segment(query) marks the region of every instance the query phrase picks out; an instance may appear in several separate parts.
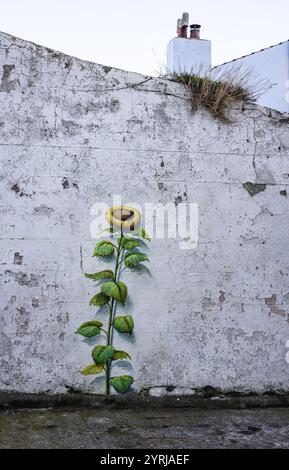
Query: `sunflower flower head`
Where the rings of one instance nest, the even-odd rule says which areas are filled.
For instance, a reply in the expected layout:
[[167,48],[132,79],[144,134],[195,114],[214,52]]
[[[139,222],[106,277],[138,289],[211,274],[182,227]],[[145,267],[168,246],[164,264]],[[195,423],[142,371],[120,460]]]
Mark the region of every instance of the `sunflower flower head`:
[[127,206],[117,206],[109,209],[106,214],[106,218],[110,225],[116,227],[132,231],[139,225],[141,218],[141,214],[137,209]]

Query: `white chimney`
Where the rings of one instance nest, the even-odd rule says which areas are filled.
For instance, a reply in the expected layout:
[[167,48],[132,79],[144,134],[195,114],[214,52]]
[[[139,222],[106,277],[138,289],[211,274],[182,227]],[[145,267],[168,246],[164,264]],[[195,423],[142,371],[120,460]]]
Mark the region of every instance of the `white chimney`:
[[182,19],[179,19],[177,23],[177,37],[176,37],[170,41],[167,47],[167,66],[168,72],[177,73],[185,73],[200,72],[205,69],[211,68],[211,41],[202,39],[200,39],[200,30],[201,26],[197,24],[192,24],[190,27],[190,36],[188,39],[187,31],[189,23],[189,13],[183,13]]

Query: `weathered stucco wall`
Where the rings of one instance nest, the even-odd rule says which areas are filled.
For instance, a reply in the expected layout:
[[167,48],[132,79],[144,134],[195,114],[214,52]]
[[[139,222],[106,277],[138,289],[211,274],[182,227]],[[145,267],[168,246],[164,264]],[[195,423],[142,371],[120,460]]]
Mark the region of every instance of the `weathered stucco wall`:
[[[135,317],[135,336],[130,340],[115,334],[116,346],[131,351],[136,390],[149,387],[155,395],[164,391],[166,386],[176,386],[175,393],[188,393],[209,385],[227,391],[248,391],[289,390],[289,365],[285,362],[286,342],[289,338],[289,280],[288,276],[289,228],[288,206],[289,166],[289,126],[280,116],[253,105],[234,109],[235,124],[223,125],[202,111],[192,115],[185,91],[179,85],[82,61],[1,33],[0,38],[0,67],[2,74],[0,93],[0,152],[1,252],[0,389],[28,392],[64,392],[71,389],[101,392],[104,384],[79,375],[80,366],[90,363],[91,346],[74,334],[75,327],[96,314],[87,301],[97,291],[89,280],[84,279],[83,272],[94,272],[98,262],[90,257],[95,241],[90,238],[91,206],[97,201],[111,202],[111,194],[122,194],[123,201],[154,202],[188,201],[199,204],[199,245],[195,251],[180,250],[177,240],[154,240],[151,244],[151,276],[126,273],[125,279],[132,294],[129,310]],[[264,185],[250,187],[247,183]]]

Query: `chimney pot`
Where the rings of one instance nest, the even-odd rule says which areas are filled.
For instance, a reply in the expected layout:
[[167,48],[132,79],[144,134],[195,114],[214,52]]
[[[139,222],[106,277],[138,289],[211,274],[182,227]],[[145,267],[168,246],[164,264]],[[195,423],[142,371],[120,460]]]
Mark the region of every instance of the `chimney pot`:
[[178,19],[177,26],[177,31],[178,37],[183,38],[187,38],[187,31],[189,24],[189,14],[185,12],[183,14],[181,19]]
[[200,33],[201,25],[197,24],[194,24],[190,25],[190,38],[193,39],[200,39]]

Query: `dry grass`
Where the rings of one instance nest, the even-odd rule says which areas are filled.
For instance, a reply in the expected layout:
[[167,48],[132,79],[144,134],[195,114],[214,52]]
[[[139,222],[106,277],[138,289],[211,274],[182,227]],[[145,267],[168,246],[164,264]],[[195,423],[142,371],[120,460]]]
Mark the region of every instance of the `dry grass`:
[[271,87],[270,83],[255,75],[251,69],[246,69],[239,67],[235,67],[229,70],[219,71],[215,69],[208,70],[204,69],[190,73],[172,73],[168,71],[161,77],[185,85],[190,93],[190,99],[193,111],[197,110],[199,107],[203,107],[209,111],[213,116],[221,120],[222,122],[231,123],[232,119],[230,115],[230,111],[235,103],[240,102],[254,102],[266,91]]

